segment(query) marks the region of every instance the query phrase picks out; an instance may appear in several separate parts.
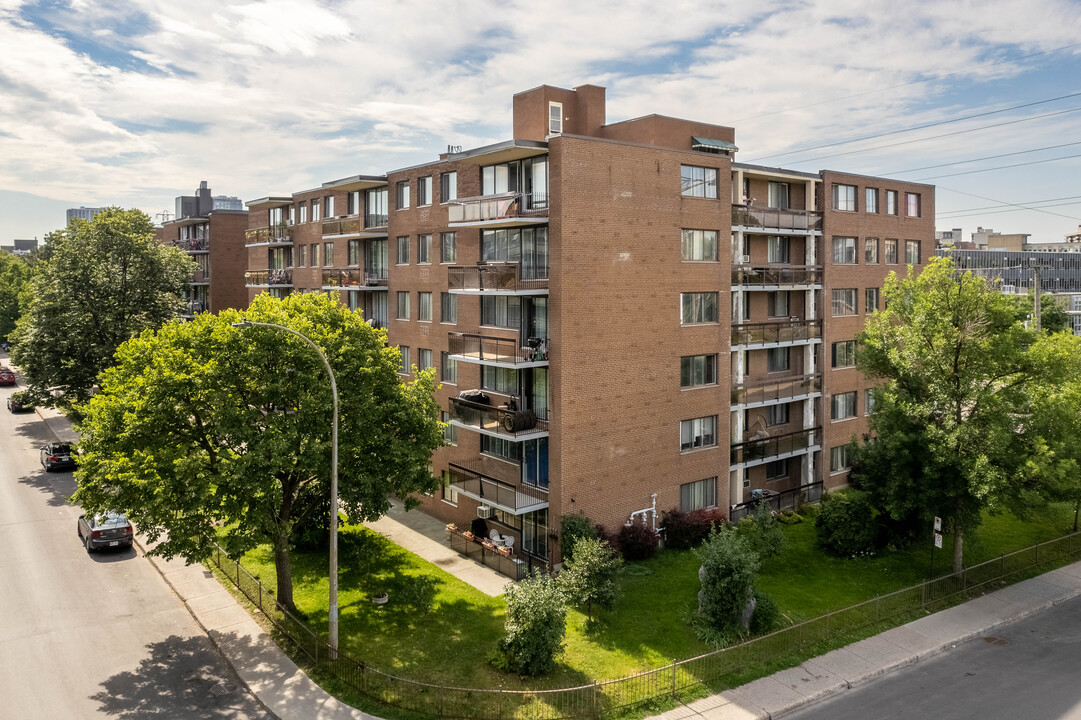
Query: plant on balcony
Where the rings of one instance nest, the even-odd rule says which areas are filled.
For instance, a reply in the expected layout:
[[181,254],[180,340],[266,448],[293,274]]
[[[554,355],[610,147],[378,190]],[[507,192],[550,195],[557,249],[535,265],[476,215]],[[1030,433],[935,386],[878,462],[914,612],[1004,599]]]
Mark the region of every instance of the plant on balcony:
[[559,580],[566,594],[568,601],[577,605],[585,605],[589,622],[593,620],[592,610],[594,605],[604,609],[612,609],[618,597],[618,589],[617,580],[623,565],[623,560],[607,542],[591,538],[584,538],[575,545],[573,555],[565,561]]
[[554,667],[556,658],[563,651],[566,628],[566,608],[563,590],[555,579],[539,571],[515,584],[508,584],[506,590],[505,636],[498,645],[502,655],[492,658],[495,665],[521,674],[533,676],[546,673]]

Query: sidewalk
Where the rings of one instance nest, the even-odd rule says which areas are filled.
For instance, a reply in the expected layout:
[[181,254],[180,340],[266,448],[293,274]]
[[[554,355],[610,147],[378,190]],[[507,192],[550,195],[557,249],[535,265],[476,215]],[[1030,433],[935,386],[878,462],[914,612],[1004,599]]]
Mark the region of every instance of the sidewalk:
[[[1081,561],[893,629],[745,685],[680,706],[653,718],[664,720],[730,720],[773,719],[951,649],[961,643],[1081,595]],[[269,712],[281,720],[380,720],[334,699],[306,676],[276,645],[235,598],[202,565],[186,565],[180,559],[149,558],[244,683]],[[492,596],[501,593],[506,580],[487,567],[462,558],[441,543],[443,524],[416,511],[408,513],[397,503],[388,515],[369,526],[409,550],[436,563]],[[60,441],[77,439],[67,419],[53,411],[41,409],[37,412]],[[136,538],[145,554],[144,539]],[[449,569],[457,559],[461,564]]]

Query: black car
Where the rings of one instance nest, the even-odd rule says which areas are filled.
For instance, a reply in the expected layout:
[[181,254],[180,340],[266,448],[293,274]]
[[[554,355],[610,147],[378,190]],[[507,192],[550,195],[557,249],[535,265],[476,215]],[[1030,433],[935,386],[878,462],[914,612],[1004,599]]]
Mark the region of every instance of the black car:
[[25,394],[21,392],[17,392],[12,394],[7,400],[7,409],[12,413],[32,412],[35,407],[30,401],[26,399]]
[[75,461],[73,457],[71,444],[63,442],[53,442],[47,444],[41,448],[40,455],[40,460],[43,467],[47,472],[59,469],[75,469]]
[[80,538],[84,542],[87,552],[109,547],[131,547],[133,540],[133,528],[124,515],[116,512],[109,512],[101,516],[93,516],[81,515],[78,520],[77,531]]

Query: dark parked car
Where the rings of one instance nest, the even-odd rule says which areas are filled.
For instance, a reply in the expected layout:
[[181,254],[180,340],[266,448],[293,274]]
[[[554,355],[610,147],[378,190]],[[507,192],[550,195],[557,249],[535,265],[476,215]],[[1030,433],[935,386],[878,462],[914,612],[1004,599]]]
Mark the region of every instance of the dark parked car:
[[93,516],[81,515],[78,520],[77,531],[79,536],[83,541],[87,551],[92,552],[99,549],[109,547],[131,547],[133,540],[133,528],[124,515],[119,513],[109,512],[102,516]]
[[43,467],[47,472],[57,469],[71,469],[75,468],[75,462],[72,453],[72,448],[69,443],[59,442],[53,442],[47,444],[41,448],[40,455],[40,460]]
[[33,411],[35,406],[28,400],[23,392],[15,392],[7,400],[7,407],[10,412],[15,413],[28,412]]
[[16,385],[16,377],[13,371],[7,367],[0,367],[0,386],[12,386]]

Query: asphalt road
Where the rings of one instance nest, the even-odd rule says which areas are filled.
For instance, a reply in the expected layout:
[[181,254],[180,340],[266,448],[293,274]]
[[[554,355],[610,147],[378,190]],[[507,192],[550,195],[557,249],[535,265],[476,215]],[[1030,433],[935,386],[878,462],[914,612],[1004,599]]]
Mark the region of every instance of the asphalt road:
[[799,712],[786,716],[786,720],[887,720],[898,719],[939,720],[965,718],[985,720],[1081,720],[1081,684],[1078,680],[1081,667],[1081,600],[1080,596],[996,631],[991,635],[972,640],[935,658],[912,666]]
[[66,501],[76,487],[71,472],[46,473],[39,464],[38,448],[52,437],[37,413],[11,415],[4,404],[14,388],[0,388],[0,719],[22,720],[66,718],[263,718],[270,717],[236,679],[199,627],[151,564],[136,549],[88,554],[75,533],[79,510]]

